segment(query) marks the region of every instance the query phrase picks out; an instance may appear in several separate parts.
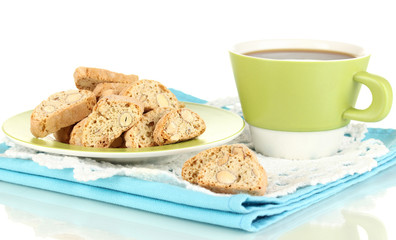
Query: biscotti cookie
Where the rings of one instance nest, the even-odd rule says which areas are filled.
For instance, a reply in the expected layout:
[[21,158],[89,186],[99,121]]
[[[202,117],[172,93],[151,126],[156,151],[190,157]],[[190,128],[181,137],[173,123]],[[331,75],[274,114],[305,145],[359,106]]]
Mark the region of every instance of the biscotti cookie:
[[99,83],[95,88],[93,91],[97,98],[98,101],[101,97],[112,95],[119,95],[121,91],[130,86],[130,83]]
[[133,74],[127,75],[120,73],[118,73],[103,69],[83,67],[78,67],[75,71],[73,75],[74,76],[75,84],[78,89],[81,89],[93,91],[99,83],[130,83],[134,82],[138,80],[138,76]]
[[[82,140],[81,142],[82,132],[83,134],[82,128],[84,125],[87,118],[85,118],[75,125],[74,126],[70,134],[70,137],[69,144],[73,145],[82,146]],[[121,136],[114,140],[110,146],[112,148],[121,148],[125,147],[125,143],[123,137]]]
[[82,146],[82,140],[81,142],[82,133],[82,129],[84,125],[87,118],[85,118],[79,122],[75,125],[74,126],[70,134],[70,137],[69,144],[73,145]]
[[235,144],[233,145],[226,145],[209,149],[202,152],[185,162],[182,171],[182,178],[192,183],[197,184],[214,192],[234,194],[243,193],[260,196],[265,194],[267,183],[267,176],[265,171],[252,151],[243,144]]
[[156,144],[160,145],[164,145],[188,140],[200,136],[206,130],[206,126],[204,120],[196,113],[186,108],[182,108],[173,110],[165,115],[160,119],[156,125],[153,133],[153,137]]
[[51,133],[54,133],[62,128],[72,125],[78,122],[90,114],[96,102],[96,97],[91,91],[83,90],[70,90],[56,93],[52,95],[46,100],[40,103],[33,111],[31,117],[31,133],[36,137],[44,137]]
[[218,161],[218,159],[222,159],[227,158],[229,152],[229,148],[226,144],[225,146],[221,146],[212,148],[201,152],[199,153],[195,156],[186,161],[183,165],[182,170],[182,178],[187,181],[194,184],[198,184],[198,175],[199,173],[204,167],[208,161]]
[[145,80],[140,80],[132,84],[127,88],[123,90],[120,94],[126,96],[134,98],[138,100],[144,104],[144,111],[147,112],[154,109],[158,107],[163,107],[180,108],[179,103],[176,97],[172,92],[159,82],[153,80],[149,80],[143,79]]
[[92,113],[90,114],[82,127],[82,131],[81,142],[84,147],[99,147],[108,148],[122,133],[126,131],[139,121],[143,113],[143,108],[140,102],[128,97],[115,95],[110,95],[100,99],[94,108]]
[[70,136],[74,125],[70,125],[72,126],[69,126],[62,128],[53,134],[54,138],[59,142],[66,143],[68,144],[70,140]]
[[140,148],[156,146],[157,145],[154,141],[153,135],[154,129],[158,121],[167,113],[173,110],[172,108],[160,107],[146,113],[142,115],[144,116],[135,125],[124,134],[125,143],[126,147],[131,148]]
[[123,134],[121,135],[113,141],[111,145],[110,144],[110,148],[126,148],[125,144],[125,140],[124,139]]

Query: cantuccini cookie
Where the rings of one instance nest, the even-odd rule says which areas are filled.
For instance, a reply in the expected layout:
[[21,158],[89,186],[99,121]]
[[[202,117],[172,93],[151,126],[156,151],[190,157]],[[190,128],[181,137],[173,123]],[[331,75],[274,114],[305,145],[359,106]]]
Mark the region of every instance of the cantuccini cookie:
[[172,108],[164,107],[160,107],[155,109],[144,114],[140,120],[131,128],[124,134],[125,143],[126,147],[131,148],[140,148],[156,146],[158,145],[154,141],[153,134],[155,127],[158,121],[167,113],[173,110]]
[[56,132],[62,128],[75,124],[90,114],[96,102],[96,97],[91,91],[83,90],[70,90],[56,93],[52,95],[46,100],[42,102],[33,110],[30,123],[31,125],[31,133],[36,137],[43,137]]
[[53,135],[55,139],[56,140],[63,143],[69,143],[72,130],[75,125],[74,123],[73,125],[62,128],[53,134]]
[[70,134],[70,137],[69,144],[73,145],[82,146],[82,142],[81,139],[83,131],[82,130],[83,127],[87,118],[85,118],[79,122],[75,125],[74,126]]
[[[87,118],[85,118],[82,120],[73,127],[71,133],[70,132],[70,137],[69,144],[73,145],[82,146],[83,146],[82,143],[81,139],[83,131],[82,130],[84,125]],[[121,148],[125,147],[125,143],[122,134],[121,136],[115,139],[110,146],[112,148]]]
[[31,115],[30,125],[32,134],[37,137],[44,137],[52,133],[56,140],[63,143],[88,147],[123,147],[138,148],[169,144],[184,141],[201,135],[207,129],[202,118],[197,114],[188,109],[184,110],[185,104],[178,101],[175,95],[167,88],[159,82],[152,80],[139,80],[137,75],[128,75],[98,68],[78,67],[73,74],[76,86],[80,90],[72,90],[60,92],[52,95],[35,108]]
[[205,121],[196,113],[186,108],[182,108],[173,110],[164,115],[157,123],[153,132],[153,136],[155,143],[159,145],[163,145],[170,144],[195,138],[203,134],[206,129]]
[[110,146],[110,148],[126,148],[125,143],[124,136],[123,136],[124,134],[124,133],[122,134],[117,138],[114,140]]
[[108,70],[96,68],[78,67],[75,71],[73,75],[74,76],[75,84],[78,89],[81,89],[93,91],[99,83],[130,83],[134,82],[138,80],[138,76],[133,74],[127,75],[120,73],[113,72]]
[[147,112],[152,110],[158,107],[165,107],[178,108],[180,107],[179,102],[174,94],[170,90],[157,81],[144,79],[133,83],[127,88],[123,90],[120,94],[126,96],[134,98],[138,100],[144,104],[144,111]]
[[267,183],[267,176],[265,170],[258,161],[254,152],[253,152],[243,144],[235,144],[211,148],[200,153],[185,162],[182,169],[182,178],[185,180],[208,189],[214,192],[234,194],[243,193],[260,196],[265,194]]
[[84,147],[101,147],[105,148],[110,147],[114,140],[118,138],[122,133],[126,131],[139,121],[143,113],[143,107],[140,102],[136,101],[135,99],[123,96],[112,95],[101,98],[95,106],[92,112],[87,118],[82,128],[81,142]]
[[98,101],[101,97],[112,95],[120,95],[120,91],[121,92],[131,84],[129,83],[109,83],[105,82],[107,83],[100,83],[97,85],[93,91],[97,98]]

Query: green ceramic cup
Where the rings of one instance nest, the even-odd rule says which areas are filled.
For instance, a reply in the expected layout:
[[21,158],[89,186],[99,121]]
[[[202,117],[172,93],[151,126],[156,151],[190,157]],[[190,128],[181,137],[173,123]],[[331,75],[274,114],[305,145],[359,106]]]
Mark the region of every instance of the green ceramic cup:
[[[316,40],[259,40],[236,44],[230,52],[230,56],[236,84],[245,120],[251,126],[261,129],[292,132],[313,132],[334,130],[344,127],[352,120],[367,122],[379,121],[386,117],[391,108],[392,100],[392,90],[388,81],[379,76],[366,72],[370,56],[364,49],[358,46],[345,43]],[[276,50],[278,49],[304,49],[342,52],[355,57],[347,59],[331,60],[278,60],[248,56],[243,54],[250,52],[264,50]],[[367,109],[361,110],[354,108],[362,84],[366,85],[372,93],[372,103]]]

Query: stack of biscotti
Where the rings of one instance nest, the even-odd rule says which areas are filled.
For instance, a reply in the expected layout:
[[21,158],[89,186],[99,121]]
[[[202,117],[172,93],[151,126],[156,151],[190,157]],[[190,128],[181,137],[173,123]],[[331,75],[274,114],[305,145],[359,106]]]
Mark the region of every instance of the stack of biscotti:
[[62,91],[52,95],[35,108],[31,116],[31,133],[37,137],[44,137],[52,133],[59,142],[88,147],[120,147],[137,148],[157,146],[189,140],[202,134],[206,130],[205,122],[198,114],[184,107],[183,103],[179,102],[174,94],[162,84],[153,80],[139,80],[138,75],[127,75],[97,68],[78,67],[73,74],[77,90]]
[[206,150],[199,153],[185,162],[182,169],[182,178],[187,181],[193,184],[197,184],[214,192],[233,194],[244,193],[261,196],[265,194],[267,183],[267,176],[265,170],[258,161],[255,153],[243,144],[234,144],[232,145],[224,145]]

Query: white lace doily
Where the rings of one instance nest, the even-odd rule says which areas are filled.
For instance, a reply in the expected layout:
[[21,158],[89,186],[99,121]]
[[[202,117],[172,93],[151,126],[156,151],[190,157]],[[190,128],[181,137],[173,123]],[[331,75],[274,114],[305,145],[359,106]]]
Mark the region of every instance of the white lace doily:
[[[300,187],[319,184],[325,184],[336,180],[348,175],[360,174],[371,170],[378,163],[373,159],[390,152],[381,141],[374,139],[362,140],[367,130],[364,124],[352,124],[348,128],[339,151],[335,156],[311,160],[291,160],[266,157],[257,153],[258,159],[268,174],[268,186],[266,196],[271,197],[283,196],[294,192]],[[181,175],[181,169],[184,162],[196,154],[198,152],[178,155],[167,160],[154,163],[142,163],[130,165],[120,165],[103,162],[98,162],[92,159],[50,154],[40,152],[7,142],[10,147],[3,155],[10,158],[31,159],[35,162],[50,169],[60,169],[73,168],[74,178],[79,181],[88,181],[111,177],[117,175],[128,176],[150,181],[161,182],[211,194],[215,194],[205,189],[182,180]],[[235,113],[242,114],[238,98],[224,98],[207,104],[221,107],[225,106]],[[249,131],[247,127],[242,134],[230,143],[242,143],[252,148]]]

